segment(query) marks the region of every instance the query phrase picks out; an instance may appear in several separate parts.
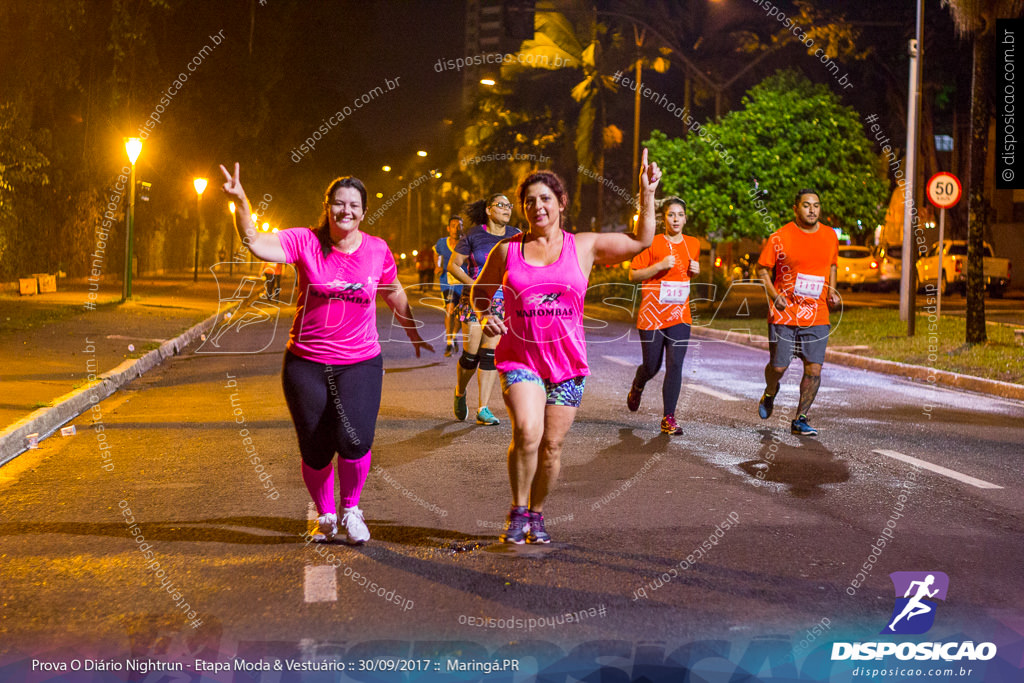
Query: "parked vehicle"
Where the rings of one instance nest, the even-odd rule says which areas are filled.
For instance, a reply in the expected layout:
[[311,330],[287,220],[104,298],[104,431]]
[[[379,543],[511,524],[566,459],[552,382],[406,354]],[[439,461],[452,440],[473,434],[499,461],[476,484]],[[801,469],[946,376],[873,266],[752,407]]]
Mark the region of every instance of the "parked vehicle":
[[[938,242],[932,246],[926,256],[916,263],[918,290],[929,284],[941,283],[943,293],[948,295],[954,288],[963,294],[966,289],[967,261],[967,242],[963,240],[944,240],[941,256]],[[1008,259],[995,257],[991,245],[985,241],[983,256],[983,266],[986,289],[993,298],[1001,298],[1011,279],[1012,265]]]
[[837,287],[847,286],[854,291],[870,286],[875,287],[879,285],[879,264],[872,249],[864,246],[846,245],[840,245],[838,252]]
[[878,263],[879,279],[879,288],[883,290],[891,290],[898,289],[902,273],[902,245],[883,245],[878,247],[875,252],[875,258]]

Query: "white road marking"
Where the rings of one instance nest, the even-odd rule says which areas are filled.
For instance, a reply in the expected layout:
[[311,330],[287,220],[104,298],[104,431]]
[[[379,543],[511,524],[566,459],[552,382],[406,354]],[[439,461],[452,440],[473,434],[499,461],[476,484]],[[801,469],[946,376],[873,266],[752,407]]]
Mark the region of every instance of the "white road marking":
[[304,594],[306,603],[337,601],[337,589],[336,568],[330,565],[305,566]]
[[960,473],[956,471],[915,458],[895,451],[887,450],[875,450],[872,452],[896,459],[936,473],[971,485],[983,489],[1003,489],[1001,486]]
[[686,386],[690,389],[706,394],[724,401],[739,401],[743,399],[725,393],[714,390],[702,385],[694,384],[687,384]]
[[115,340],[138,341],[144,341],[158,343],[162,343],[167,341],[166,339],[162,339],[144,338],[127,336],[117,335],[107,335],[105,338]]
[[[305,572],[304,579],[304,598],[306,603],[337,601],[337,589],[336,568],[331,565],[313,565],[307,564],[304,568]],[[318,516],[314,503],[309,502],[307,509],[307,520],[316,520]]]
[[635,368],[639,363],[639,361],[617,356],[611,356],[605,355],[601,357],[611,362],[622,366]]

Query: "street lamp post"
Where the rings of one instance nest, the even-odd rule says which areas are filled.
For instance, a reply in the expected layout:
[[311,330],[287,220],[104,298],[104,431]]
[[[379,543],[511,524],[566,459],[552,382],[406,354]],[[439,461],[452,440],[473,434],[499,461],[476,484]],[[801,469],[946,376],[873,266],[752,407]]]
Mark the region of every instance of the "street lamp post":
[[229,276],[233,276],[234,250],[234,237],[237,230],[234,223],[234,219],[236,208],[233,201],[229,203],[229,210],[232,217],[232,222],[230,230],[230,241],[229,264]]
[[194,265],[194,282],[198,282],[199,239],[200,234],[203,230],[204,224],[201,206],[201,198],[208,182],[206,178],[198,177],[194,179],[194,187],[197,193],[197,203],[198,223],[195,242]]
[[122,297],[122,303],[131,298],[132,294],[133,229],[135,192],[135,164],[141,152],[142,142],[139,138],[126,138],[125,143],[125,149],[131,165],[130,178],[130,192],[128,208],[126,214],[125,272],[123,280]]

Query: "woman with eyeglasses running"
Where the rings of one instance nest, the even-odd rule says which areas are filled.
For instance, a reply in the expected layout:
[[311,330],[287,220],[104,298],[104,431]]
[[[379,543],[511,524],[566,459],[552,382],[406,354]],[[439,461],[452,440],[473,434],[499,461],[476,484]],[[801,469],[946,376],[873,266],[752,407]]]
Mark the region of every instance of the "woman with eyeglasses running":
[[[485,333],[469,301],[468,286],[464,288],[458,316],[463,323],[463,352],[459,360],[453,410],[457,420],[465,420],[468,415],[466,392],[474,373],[478,375],[479,403],[476,419],[477,424],[493,426],[500,424],[487,405],[497,376],[494,363],[494,350],[500,337]],[[512,205],[505,193],[495,193],[485,200],[480,200],[466,206],[464,212],[474,227],[468,230],[456,246],[448,265],[449,276],[466,285],[472,285],[493,249],[502,240],[522,233],[519,229],[508,225],[512,212]],[[503,300],[500,287],[493,298],[492,311],[498,317],[503,317]],[[468,264],[468,273],[462,268]]]
[[662,174],[655,163],[650,163],[644,148],[640,176],[641,214],[635,234],[582,232],[575,235],[563,229],[568,207],[568,195],[561,177],[550,171],[537,171],[524,178],[516,193],[529,227],[524,235],[497,244],[470,294],[479,316],[486,312],[499,285],[505,290],[505,316],[488,315],[484,330],[502,337],[497,347],[497,367],[501,375],[503,395],[512,423],[512,439],[507,452],[512,504],[500,541],[514,544],[551,542],[544,525],[543,506],[559,475],[562,444],[580,406],[588,369],[584,329],[582,325],[584,299],[592,266],[597,263],[618,263],[649,247],[656,228],[654,194]]
[[417,358],[422,348],[432,352],[432,347],[421,339],[405,293],[398,280],[395,260],[385,240],[363,233],[359,228],[366,211],[367,193],[361,181],[349,176],[334,180],[325,194],[322,219],[317,229],[294,228],[271,233],[258,232],[251,219],[251,209],[239,179],[239,166],[236,162],[233,174],[220,165],[225,181],[222,189],[238,206],[235,216],[242,241],[257,258],[274,263],[294,263],[298,274],[299,296],[283,363],[282,379],[286,401],[295,425],[302,462],[302,477],[318,511],[318,533],[311,538],[328,543],[338,532],[339,523],[334,492],[334,454],[338,453],[338,474],[343,510],[342,523],[348,543],[363,543],[371,538],[358,503],[370,469],[372,444],[381,400],[383,365],[376,327],[375,296],[379,293],[408,335]]
[[690,279],[699,273],[699,240],[681,233],[686,223],[685,201],[677,197],[668,197],[660,203],[666,233],[654,237],[652,245],[631,260],[629,274],[631,282],[642,282],[642,297],[637,322],[641,343],[643,362],[637,369],[627,399],[628,409],[633,412],[638,410],[645,384],[660,371],[663,354],[665,358],[665,375],[662,388],[663,410],[661,432],[671,435],[681,435],[683,431],[674,418],[682,383],[682,368],[688,345],[692,320],[690,305]]

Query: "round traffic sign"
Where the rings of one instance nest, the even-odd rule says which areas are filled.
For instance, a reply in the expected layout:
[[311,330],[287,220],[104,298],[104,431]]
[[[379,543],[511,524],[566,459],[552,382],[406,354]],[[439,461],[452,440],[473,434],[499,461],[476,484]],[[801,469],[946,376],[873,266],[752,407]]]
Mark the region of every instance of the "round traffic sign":
[[961,197],[962,191],[960,182],[956,176],[947,172],[938,172],[927,183],[926,191],[929,201],[938,208],[947,209],[956,205]]

